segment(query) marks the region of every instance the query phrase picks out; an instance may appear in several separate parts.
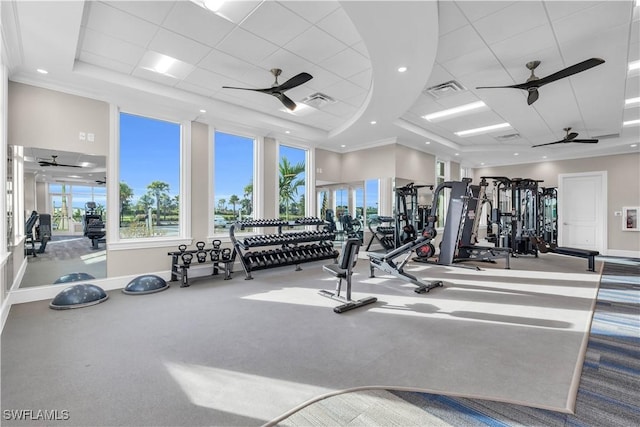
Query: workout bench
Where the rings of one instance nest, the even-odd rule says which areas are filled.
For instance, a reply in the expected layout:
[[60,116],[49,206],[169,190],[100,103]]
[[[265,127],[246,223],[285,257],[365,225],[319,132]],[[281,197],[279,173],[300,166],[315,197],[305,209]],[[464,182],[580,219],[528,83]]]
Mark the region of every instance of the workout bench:
[[599,255],[598,251],[587,250],[583,249],[567,247],[557,247],[556,245],[547,243],[541,238],[533,236],[529,238],[531,239],[541,253],[553,253],[570,256],[585,258],[588,260],[588,271],[595,272],[595,257]]
[[[343,304],[332,309],[336,313],[341,313],[370,304],[375,303],[378,299],[374,297],[368,297],[358,300],[351,300],[351,281],[352,271],[356,264],[361,243],[360,238],[349,238],[345,243],[337,263],[324,265],[323,270],[328,272],[338,279],[335,293],[325,290],[318,291],[320,295],[342,302]],[[340,295],[342,280],[346,279],[346,296]]]

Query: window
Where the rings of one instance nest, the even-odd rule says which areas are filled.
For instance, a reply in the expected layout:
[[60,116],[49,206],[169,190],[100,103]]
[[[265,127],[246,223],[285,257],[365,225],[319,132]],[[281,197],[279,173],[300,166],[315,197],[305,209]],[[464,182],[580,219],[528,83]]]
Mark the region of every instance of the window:
[[[437,213],[438,219],[436,223],[436,227],[444,227],[445,225],[446,214],[448,209],[449,197],[450,189],[445,188],[438,196],[437,205]],[[445,161],[436,160],[436,186],[446,181],[447,170]]]
[[362,219],[364,214],[364,190],[362,187],[358,187],[354,190],[355,202],[355,207],[354,218],[357,219]]
[[237,220],[252,218],[254,207],[253,189],[254,177],[254,139],[250,138],[216,131],[214,137],[214,183],[213,187],[214,199],[214,211],[213,226],[214,234],[226,233],[229,226]]
[[291,220],[305,216],[306,209],[305,202],[306,172],[306,150],[280,145],[279,152],[279,171],[278,175],[279,189],[279,218],[286,220]]
[[379,179],[373,179],[365,181],[365,193],[366,213],[367,223],[373,219],[377,218],[379,214]]
[[119,171],[120,187],[119,191],[120,207],[120,238],[125,239],[170,236],[180,236],[180,175],[181,153],[181,128],[179,124],[129,114],[120,113],[120,146]]
[[318,213],[317,216],[322,219],[326,219],[326,213],[327,209],[331,209],[329,206],[329,192],[326,190],[318,190],[317,193],[317,209]]

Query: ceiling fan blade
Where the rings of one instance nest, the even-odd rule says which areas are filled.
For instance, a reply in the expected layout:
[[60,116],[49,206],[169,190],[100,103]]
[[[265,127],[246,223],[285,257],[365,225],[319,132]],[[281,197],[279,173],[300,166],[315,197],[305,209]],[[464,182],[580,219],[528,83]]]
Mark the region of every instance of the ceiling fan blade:
[[484,89],[503,88],[508,88],[527,89],[526,87],[520,87],[524,85],[522,84],[516,84],[518,85],[499,86],[480,87],[476,87],[476,89]]
[[561,141],[557,141],[553,142],[540,144],[534,145],[533,144],[532,148],[537,147],[551,145],[563,143],[565,143],[568,141],[562,140]]
[[258,89],[252,88],[234,87],[224,86],[221,88],[232,89],[244,90],[255,91],[265,91],[269,89]]
[[282,84],[274,88],[277,92],[283,92],[303,84],[312,79],[313,78],[309,73],[303,72],[288,80]]
[[575,132],[571,132],[570,134],[569,132],[565,138],[565,140],[569,141],[573,141],[578,135],[579,134]]
[[274,96],[280,100],[284,105],[284,106],[290,110],[295,110],[297,106],[296,105],[294,101],[293,101],[288,97],[284,94],[279,92],[274,92],[273,95]]
[[566,68],[548,76],[541,78],[535,82],[537,87],[550,83],[563,78],[568,77],[574,74],[582,72],[601,64],[605,62],[603,59],[597,58],[591,58],[589,59],[574,65]]
[[531,89],[530,91],[529,89],[527,101],[528,105],[530,105],[534,103],[539,98],[539,94],[537,89]]
[[597,139],[575,139],[569,142],[580,143],[598,143],[599,140]]

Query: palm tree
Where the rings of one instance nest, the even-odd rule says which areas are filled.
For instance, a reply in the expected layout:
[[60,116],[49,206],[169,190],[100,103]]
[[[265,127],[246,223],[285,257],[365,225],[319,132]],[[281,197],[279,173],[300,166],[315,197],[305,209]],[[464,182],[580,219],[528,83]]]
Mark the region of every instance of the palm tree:
[[222,212],[225,208],[226,203],[226,199],[219,199],[218,202],[218,209],[220,214],[222,214]]
[[236,215],[236,205],[240,200],[238,196],[234,194],[230,196],[229,203],[231,203],[233,207],[233,216],[235,219]]
[[129,207],[130,201],[134,195],[134,191],[129,185],[124,182],[120,182],[119,186],[120,188],[119,192],[120,208],[120,225],[123,221],[124,210]]
[[147,188],[150,194],[151,194],[155,197],[156,205],[156,225],[160,226],[160,213],[161,203],[164,197],[162,196],[168,196],[169,188],[170,188],[169,184],[161,181],[154,181],[148,185]]
[[280,203],[285,205],[285,219],[289,220],[289,204],[294,201],[298,191],[298,187],[306,185],[304,178],[297,178],[297,176],[305,171],[305,164],[301,162],[294,165],[291,165],[286,157],[282,157],[279,167],[279,193]]

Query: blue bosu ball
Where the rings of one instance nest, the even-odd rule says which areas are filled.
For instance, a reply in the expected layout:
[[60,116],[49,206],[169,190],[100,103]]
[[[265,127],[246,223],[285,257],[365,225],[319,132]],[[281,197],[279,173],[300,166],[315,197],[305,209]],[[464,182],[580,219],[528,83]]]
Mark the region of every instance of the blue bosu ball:
[[65,275],[62,276],[55,281],[54,284],[66,283],[80,281],[90,280],[95,279],[95,277],[87,273],[79,272],[74,272],[76,273],[72,273]]
[[54,299],[50,302],[49,307],[53,309],[60,310],[78,308],[84,307],[97,304],[107,300],[108,296],[102,288],[92,284],[78,284],[67,288],[58,293]]
[[168,289],[169,286],[164,279],[156,275],[143,275],[137,277],[128,283],[128,284],[122,291],[123,293],[131,295],[139,295],[159,292]]

